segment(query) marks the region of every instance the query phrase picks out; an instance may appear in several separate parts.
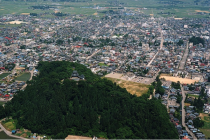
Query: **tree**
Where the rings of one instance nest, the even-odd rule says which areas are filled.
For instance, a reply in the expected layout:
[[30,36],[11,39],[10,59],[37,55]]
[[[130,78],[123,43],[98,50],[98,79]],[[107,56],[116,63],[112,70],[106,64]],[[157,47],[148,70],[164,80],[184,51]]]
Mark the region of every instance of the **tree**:
[[57,46],[58,45],[61,45],[65,42],[63,40],[59,39],[57,40],[56,41]]
[[195,128],[200,128],[204,126],[204,121],[199,118],[197,118],[193,120],[193,124]]
[[210,75],[208,78],[208,82],[210,82]]
[[183,45],[184,41],[183,43],[183,40],[178,40],[180,41],[176,44],[180,46]]
[[[69,134],[73,135],[94,136],[112,139],[129,138],[131,139],[150,138],[170,139],[168,138],[178,139],[178,132],[168,119],[168,114],[164,105],[162,105],[160,101],[155,99],[148,100],[148,96],[152,93],[154,88],[153,85],[161,91],[161,82],[159,79],[157,85],[153,84],[149,89],[147,93],[140,97],[128,93],[126,89],[121,88],[109,80],[104,78],[102,79],[91,72],[91,70],[80,64],[63,61],[56,61],[52,62],[39,62],[37,69],[39,70],[40,74],[27,82],[27,86],[24,91],[18,91],[11,101],[6,103],[4,108],[0,108],[0,116],[5,117],[11,117],[16,119],[19,126],[30,130],[34,133],[46,134],[53,138],[64,138]],[[84,75],[86,80],[73,81],[70,77],[75,69],[79,75]]]
[[26,45],[22,45],[21,44],[20,49],[26,49]]
[[205,43],[204,39],[201,39],[203,38],[193,36],[193,38],[192,36],[189,40],[189,42],[192,42],[194,46],[195,45],[196,45],[200,43],[203,45],[204,45],[204,41]]

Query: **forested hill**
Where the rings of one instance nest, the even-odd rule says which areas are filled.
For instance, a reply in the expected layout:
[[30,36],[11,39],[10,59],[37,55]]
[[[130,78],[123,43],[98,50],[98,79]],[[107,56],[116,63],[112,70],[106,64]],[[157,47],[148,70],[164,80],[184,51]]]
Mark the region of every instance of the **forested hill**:
[[[169,117],[164,106],[163,106],[159,100],[154,99],[147,101],[147,98],[143,97],[137,97],[128,93],[128,92],[110,81],[105,79],[101,79],[95,75],[83,65],[69,62],[40,62],[38,68],[40,72],[39,76],[33,78],[33,80],[28,82],[28,85],[24,91],[20,91],[12,100],[5,105],[5,110],[6,116],[12,116],[13,119],[17,119],[17,123],[16,127],[21,127],[26,128],[35,133],[51,135],[54,138],[64,138],[68,135],[96,136],[106,138],[116,138],[121,139],[125,138],[136,139],[142,138],[143,139],[178,139],[178,134],[173,125],[169,121]],[[85,74],[85,80],[77,82],[69,79],[74,69],[78,71],[79,74]]]

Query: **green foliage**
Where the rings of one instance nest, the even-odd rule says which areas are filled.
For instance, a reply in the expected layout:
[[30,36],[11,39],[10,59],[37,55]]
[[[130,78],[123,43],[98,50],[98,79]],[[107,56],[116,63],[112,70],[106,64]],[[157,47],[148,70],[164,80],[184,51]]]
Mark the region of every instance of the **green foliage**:
[[26,49],[26,45],[22,45],[21,44],[20,49]]
[[183,40],[178,40],[180,41],[176,44],[180,46],[183,45],[184,41],[183,43]]
[[210,75],[208,78],[208,82],[210,82]]
[[156,78],[157,83],[156,86],[156,93],[160,93],[158,94],[163,95],[165,92],[164,88],[162,87],[162,83],[159,78],[159,74]]
[[179,93],[177,97],[177,101],[175,102],[180,103],[181,103],[182,99],[182,97]]
[[58,45],[61,45],[65,42],[63,40],[59,39],[57,40],[56,41],[57,46]]
[[62,16],[60,17],[64,16],[68,15],[61,12],[57,12],[56,14],[55,12],[55,16]]
[[[6,116],[11,116],[17,119],[18,123],[20,126],[30,130],[34,133],[39,133],[48,135],[53,138],[62,139],[69,135],[97,136],[98,137],[117,139],[125,138],[136,139],[144,138],[142,139],[178,139],[178,135],[177,131],[168,118],[166,108],[159,100],[153,99],[147,101],[148,95],[137,97],[128,93],[126,90],[121,88],[107,79],[102,79],[95,75],[88,69],[84,65],[62,61],[60,62],[40,62],[37,68],[39,69],[40,74],[32,80],[27,82],[28,85],[24,91],[19,91],[17,95],[15,95],[13,99],[5,105],[5,109],[1,112],[5,112]],[[80,75],[84,74],[86,80],[77,82],[69,79],[74,69],[77,70]],[[152,85],[149,90],[150,95],[153,89]]]
[[201,100],[200,95],[197,100],[196,97],[193,103],[194,106],[196,107],[197,111],[202,112],[204,104],[205,103]]
[[173,82],[171,83],[171,87],[177,89],[181,89],[180,82],[178,81],[177,83]]
[[193,120],[193,124],[195,128],[200,128],[204,126],[204,121],[198,118],[197,118]]
[[193,36],[193,37],[189,39],[189,42],[192,42],[194,46],[195,45],[196,45],[200,43],[203,45],[204,45],[204,39],[201,39],[203,38]]
[[139,46],[142,46],[142,43],[140,41]]

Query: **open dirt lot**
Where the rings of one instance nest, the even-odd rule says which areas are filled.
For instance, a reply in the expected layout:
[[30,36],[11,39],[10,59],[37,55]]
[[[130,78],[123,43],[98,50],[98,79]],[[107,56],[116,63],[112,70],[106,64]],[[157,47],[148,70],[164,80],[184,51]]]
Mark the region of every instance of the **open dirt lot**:
[[92,138],[90,137],[78,136],[72,135],[68,135],[65,139],[65,140],[72,139],[78,139],[76,140],[83,139],[92,140]]
[[181,84],[189,84],[194,83],[199,81],[197,80],[188,79],[184,78],[181,78],[169,76],[162,76],[161,74],[160,79],[163,78],[165,78],[166,81],[178,82],[179,80]]
[[108,74],[104,77],[117,78],[115,79],[120,79],[123,75],[118,73],[112,73]]
[[107,77],[107,79],[108,79],[120,86],[122,88],[126,88],[127,91],[133,95],[136,94],[134,95],[140,96],[146,93],[147,93],[149,87],[150,86],[145,84],[139,83],[128,81],[122,80],[120,79]]
[[210,13],[209,11],[206,11],[196,10],[194,11],[199,12]]

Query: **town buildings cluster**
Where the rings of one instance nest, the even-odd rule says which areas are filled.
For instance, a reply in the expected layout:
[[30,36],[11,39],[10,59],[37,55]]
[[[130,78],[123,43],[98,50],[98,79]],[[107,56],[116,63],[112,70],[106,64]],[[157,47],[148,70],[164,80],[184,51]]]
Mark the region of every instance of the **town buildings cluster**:
[[[9,82],[17,73],[14,67],[9,66],[13,64],[18,67],[21,67],[28,71],[32,71],[33,75],[37,74],[35,68],[39,61],[66,61],[77,62],[84,65],[95,73],[100,76],[113,72],[122,73],[132,80],[138,77],[146,77],[152,79],[148,84],[152,83],[159,72],[170,74],[176,77],[189,78],[201,81],[207,81],[210,75],[210,41],[209,36],[210,28],[209,19],[187,19],[165,18],[156,18],[129,11],[116,12],[118,13],[107,14],[103,17],[99,19],[92,16],[74,15],[69,15],[65,18],[61,17],[49,18],[42,18],[39,16],[35,17],[30,15],[10,15],[0,16],[0,25],[4,25],[8,28],[0,27],[0,66],[1,72],[12,72],[7,78]],[[166,92],[161,98],[163,99],[162,103],[166,105],[170,113],[170,119],[174,124],[181,137],[191,136],[185,129],[183,131],[176,113],[179,107],[176,102],[179,96],[184,92],[170,87],[170,83],[165,83],[164,87]],[[9,83],[4,80],[0,79],[0,96],[6,98],[13,95],[17,90],[22,89],[26,82],[19,82],[13,81]],[[194,111],[192,106],[186,107],[186,118],[192,118],[187,121],[188,127],[198,137],[203,138],[203,134],[193,127],[192,120],[200,115]],[[199,37],[204,40],[204,44],[193,44],[188,41],[193,36]],[[200,89],[198,85],[194,90],[187,94],[200,94]],[[21,24],[14,27],[8,24],[14,21]],[[209,111],[210,107],[205,103],[204,112]],[[183,88],[187,91],[190,86],[184,85]],[[78,77],[76,70],[72,77]],[[160,95],[156,94],[155,97],[160,99]],[[84,79],[83,75],[78,78]],[[141,82],[140,79],[135,82]]]

